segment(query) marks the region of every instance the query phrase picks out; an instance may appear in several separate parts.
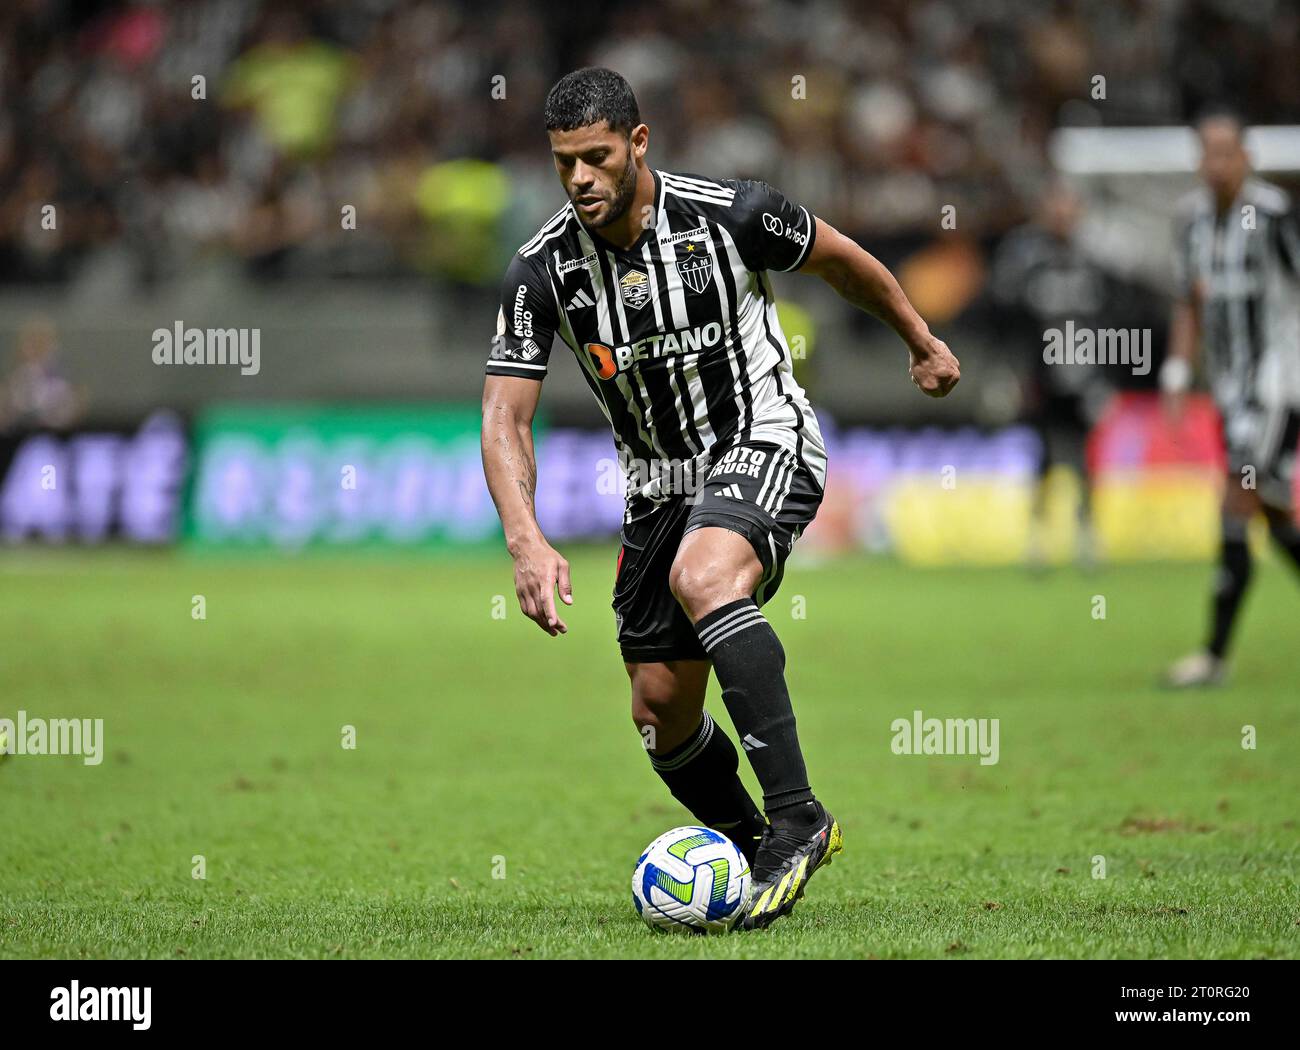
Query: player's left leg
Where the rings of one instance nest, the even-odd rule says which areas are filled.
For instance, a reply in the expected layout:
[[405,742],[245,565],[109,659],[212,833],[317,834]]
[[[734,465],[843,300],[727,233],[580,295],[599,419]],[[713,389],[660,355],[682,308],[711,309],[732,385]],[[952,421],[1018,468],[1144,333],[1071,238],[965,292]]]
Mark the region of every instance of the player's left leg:
[[805,814],[815,815],[814,798],[797,738],[794,713],[785,681],[785,653],[780,641],[752,598],[765,571],[748,539],[724,527],[708,526],[695,529],[683,538],[670,573],[669,586],[694,625],[722,687],[725,704],[763,790],[764,808],[772,820],[805,819]]
[[842,848],[840,827],[813,795],[797,734],[794,714],[785,678],[785,651],[759,606],[777,589],[793,541],[813,516],[821,499],[821,489],[795,453],[769,443],[734,447],[717,461],[692,511],[670,572],[670,588],[693,624],[715,669],[725,704],[763,790],[764,807],[770,823],[754,867],[754,897],[744,923],[746,927],[764,926],[792,909],[814,871]]
[[1248,419],[1254,424],[1251,439],[1236,446],[1229,442],[1230,469],[1226,481],[1222,510],[1222,537],[1219,568],[1213,597],[1210,633],[1204,648],[1176,662],[1166,674],[1165,685],[1178,688],[1218,685],[1225,679],[1227,651],[1254,573],[1247,535],[1250,520],[1262,510],[1275,541],[1300,566],[1300,535],[1291,512],[1296,445],[1300,440],[1300,412],[1277,406]]
[[1256,492],[1242,484],[1242,473],[1234,466],[1238,461],[1234,455],[1226,480],[1221,511],[1221,538],[1218,569],[1212,595],[1208,636],[1202,648],[1176,661],[1165,673],[1163,684],[1169,688],[1182,689],[1221,685],[1225,679],[1227,651],[1253,576],[1253,562],[1248,543],[1248,529],[1250,521],[1260,508]]

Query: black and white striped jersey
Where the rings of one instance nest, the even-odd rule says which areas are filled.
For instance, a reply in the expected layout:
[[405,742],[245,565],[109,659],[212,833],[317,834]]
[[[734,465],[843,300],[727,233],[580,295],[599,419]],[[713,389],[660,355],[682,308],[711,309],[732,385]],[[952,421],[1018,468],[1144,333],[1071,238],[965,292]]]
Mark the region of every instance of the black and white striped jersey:
[[798,455],[823,485],[827,458],[817,421],[792,372],[791,352],[779,323],[768,270],[794,271],[806,261],[815,240],[814,216],[761,181],[711,179],[653,170],[656,204],[639,239],[627,250],[617,248],[583,225],[571,204],[556,214],[515,255],[507,270],[487,374],[542,380],[547,372],[553,336],[558,335],[577,357],[578,367],[610,424],[629,492],[626,520],[635,520],[669,495],[696,491],[712,458],[741,441],[773,441]]
[[1218,215],[1211,192],[1204,187],[1181,201],[1175,264],[1179,295],[1199,300],[1202,357],[1209,386],[1228,426],[1230,441],[1236,417],[1246,422],[1261,410],[1300,405],[1300,228],[1294,206],[1284,190],[1250,177],[1229,209]]

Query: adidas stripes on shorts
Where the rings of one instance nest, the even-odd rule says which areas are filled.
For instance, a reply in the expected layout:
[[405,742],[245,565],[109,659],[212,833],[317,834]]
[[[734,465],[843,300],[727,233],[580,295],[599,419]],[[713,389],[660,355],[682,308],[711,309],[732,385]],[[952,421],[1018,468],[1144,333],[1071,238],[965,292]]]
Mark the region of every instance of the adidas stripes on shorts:
[[1294,491],[1297,448],[1300,443],[1300,408],[1288,406],[1260,407],[1223,414],[1223,427],[1230,479],[1241,484],[1245,468],[1253,468],[1255,476],[1254,484],[1262,501],[1270,506],[1295,511]]
[[747,442],[733,446],[713,461],[704,483],[696,493],[671,497],[649,514],[623,526],[612,604],[618,626],[618,639],[625,663],[658,662],[686,659],[708,659],[693,625],[669,589],[669,572],[684,534],[702,527],[723,527],[749,539],[764,569],[753,598],[761,607],[780,587],[786,560],[797,538],[815,516],[823,496],[822,487],[802,459],[783,446],[765,442]]

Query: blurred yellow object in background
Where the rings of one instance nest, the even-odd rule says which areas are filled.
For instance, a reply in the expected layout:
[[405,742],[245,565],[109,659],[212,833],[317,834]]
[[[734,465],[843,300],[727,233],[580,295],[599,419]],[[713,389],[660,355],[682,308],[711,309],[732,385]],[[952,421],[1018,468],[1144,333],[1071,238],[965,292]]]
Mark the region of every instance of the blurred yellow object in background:
[[816,339],[817,324],[811,312],[797,302],[781,300],[777,304],[778,320],[791,348],[793,374],[797,383],[806,391],[812,394],[815,375],[815,367],[812,362],[812,355]]
[[498,280],[502,260],[498,257],[497,228],[510,201],[511,187],[509,176],[499,164],[472,158],[459,158],[431,165],[420,177],[416,189],[416,206],[431,228],[426,255],[422,260],[444,276],[470,284],[490,284]]
[[1024,561],[1029,551],[1034,494],[1031,478],[1020,484],[997,476],[959,476],[951,488],[943,488],[937,475],[908,475],[891,488],[882,511],[902,561],[929,566],[958,564],[1005,565]]
[[1199,560],[1214,556],[1220,537],[1219,514],[1221,484],[1206,469],[1147,469],[1131,472],[1110,471],[1103,474],[1094,485],[1092,497],[1092,519],[1099,557],[1117,562],[1146,559]]

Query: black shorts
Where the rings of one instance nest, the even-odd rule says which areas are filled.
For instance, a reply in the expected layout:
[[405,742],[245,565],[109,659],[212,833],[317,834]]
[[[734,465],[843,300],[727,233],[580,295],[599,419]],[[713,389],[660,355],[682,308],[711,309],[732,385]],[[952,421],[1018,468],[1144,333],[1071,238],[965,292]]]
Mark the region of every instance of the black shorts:
[[731,447],[712,464],[702,486],[693,495],[672,496],[648,515],[623,526],[612,604],[616,617],[618,639],[625,663],[708,658],[692,623],[669,589],[669,573],[682,538],[687,532],[706,526],[726,528],[749,539],[764,569],[753,596],[760,607],[779,589],[786,559],[799,535],[814,518],[823,496],[822,486],[803,460],[779,444],[749,442]]
[[1284,406],[1267,408],[1257,407],[1223,415],[1223,431],[1227,454],[1230,483],[1242,484],[1247,467],[1254,472],[1253,484],[1262,502],[1273,507],[1293,510],[1293,489],[1297,450],[1300,439],[1300,410]]

